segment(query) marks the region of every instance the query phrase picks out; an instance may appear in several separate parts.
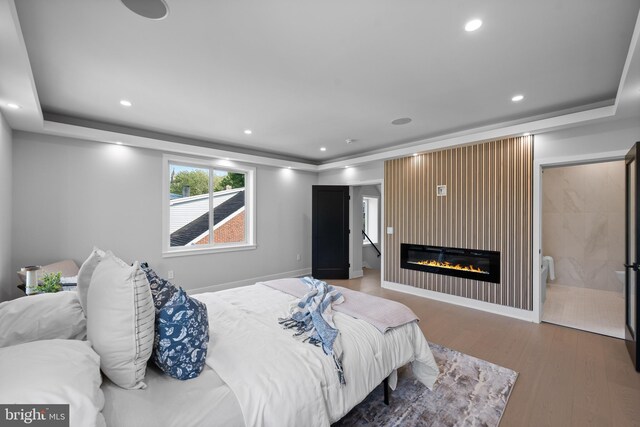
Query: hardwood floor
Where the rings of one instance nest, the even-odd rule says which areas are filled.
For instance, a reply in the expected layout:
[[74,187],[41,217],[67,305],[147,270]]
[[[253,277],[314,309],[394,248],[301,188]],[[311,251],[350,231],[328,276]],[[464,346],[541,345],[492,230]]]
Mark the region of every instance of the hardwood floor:
[[504,426],[603,426],[640,426],[640,373],[635,372],[623,340],[545,323],[536,324],[384,289],[380,285],[379,270],[366,270],[363,278],[348,280],[327,280],[331,283],[401,302],[408,306],[419,316],[421,328],[428,340],[517,371],[519,375],[500,425]]

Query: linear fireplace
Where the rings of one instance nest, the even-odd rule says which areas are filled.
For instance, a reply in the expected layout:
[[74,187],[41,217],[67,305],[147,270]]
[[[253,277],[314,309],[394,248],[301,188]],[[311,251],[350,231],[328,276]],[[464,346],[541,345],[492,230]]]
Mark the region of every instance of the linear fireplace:
[[421,245],[401,243],[401,268],[409,269],[476,280],[496,283],[500,283],[500,252],[481,250]]

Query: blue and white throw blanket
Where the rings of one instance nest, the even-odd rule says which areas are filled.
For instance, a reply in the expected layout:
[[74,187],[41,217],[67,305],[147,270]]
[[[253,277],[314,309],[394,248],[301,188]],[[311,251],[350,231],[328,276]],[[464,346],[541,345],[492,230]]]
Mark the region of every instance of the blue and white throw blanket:
[[321,346],[325,354],[332,356],[334,361],[340,383],[344,385],[345,381],[342,363],[342,349],[339,338],[339,331],[334,325],[332,305],[342,303],[345,299],[340,292],[325,282],[309,277],[305,277],[300,280],[310,288],[309,292],[290,308],[290,317],[279,319],[279,323],[286,329],[296,329],[295,337],[303,337],[305,341],[316,346]]

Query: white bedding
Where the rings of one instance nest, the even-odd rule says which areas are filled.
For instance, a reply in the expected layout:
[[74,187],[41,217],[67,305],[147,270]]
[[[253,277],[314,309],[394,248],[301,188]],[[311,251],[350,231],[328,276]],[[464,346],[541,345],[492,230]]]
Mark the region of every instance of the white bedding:
[[108,427],[197,427],[201,426],[214,427],[244,427],[243,417],[235,395],[213,370],[206,366],[197,378],[186,381],[182,381],[169,377],[150,364],[145,379],[148,388],[141,390],[127,390],[122,388],[105,378],[101,388],[105,397],[105,404],[102,412]]
[[260,284],[193,296],[207,305],[210,327],[210,345],[208,351],[207,362],[237,396],[246,426],[282,426],[287,425],[326,426],[338,420],[363,399],[394,370],[410,362],[416,377],[428,387],[432,387],[438,374],[438,369],[424,336],[415,322],[403,326],[382,334],[370,324],[340,313],[334,313],[334,322],[342,335],[343,357],[346,385],[340,386],[331,357],[325,355],[321,348],[297,341],[292,336],[292,331],[281,329],[276,318],[285,316],[294,297]]

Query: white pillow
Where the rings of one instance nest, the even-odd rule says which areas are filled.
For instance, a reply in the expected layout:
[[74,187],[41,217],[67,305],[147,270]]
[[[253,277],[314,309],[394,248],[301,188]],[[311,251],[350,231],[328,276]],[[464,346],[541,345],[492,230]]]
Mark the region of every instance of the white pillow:
[[108,251],[93,273],[88,293],[87,337],[100,357],[102,372],[118,386],[129,389],[145,388],[143,381],[146,371],[146,365],[153,348],[155,312],[149,284],[145,274],[140,268],[137,261],[131,267]]
[[105,256],[105,252],[96,247],[94,247],[91,253],[79,269],[77,277],[77,290],[81,306],[86,316],[87,310],[87,301],[88,291],[93,273],[100,260]]
[[86,336],[86,320],[79,301],[77,293],[72,291],[63,291],[56,293],[46,293],[23,297],[10,301],[0,303],[0,323],[2,330],[0,334],[0,347],[4,347],[33,341],[51,339],[76,339],[83,340]]
[[0,388],[0,401],[4,404],[38,404],[69,404],[69,423],[70,427],[105,426],[105,421],[101,412],[104,405],[104,396],[100,387],[102,380],[99,367],[99,357],[91,348],[89,342],[74,340],[44,340],[12,346],[0,349],[0,377],[2,381]]

